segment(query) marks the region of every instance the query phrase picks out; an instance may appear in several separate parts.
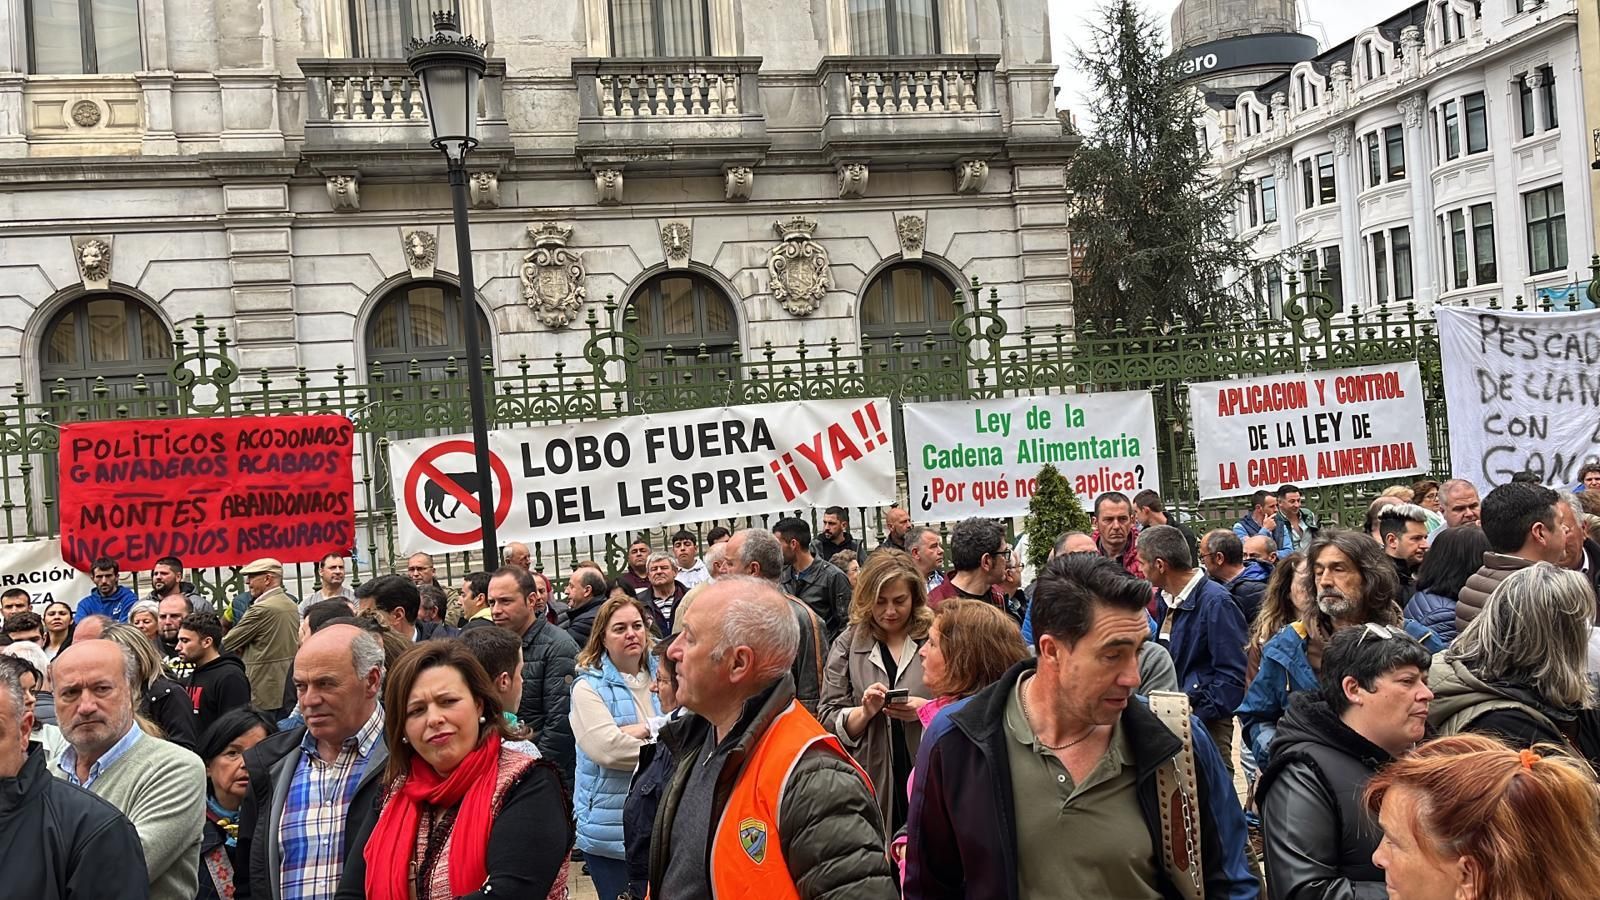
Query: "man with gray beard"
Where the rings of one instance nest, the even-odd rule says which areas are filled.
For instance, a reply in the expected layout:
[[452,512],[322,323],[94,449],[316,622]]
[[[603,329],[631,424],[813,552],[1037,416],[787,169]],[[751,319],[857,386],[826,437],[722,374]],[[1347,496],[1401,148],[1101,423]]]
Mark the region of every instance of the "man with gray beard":
[[1434,653],[1444,649],[1444,643],[1424,627],[1405,620],[1398,605],[1399,585],[1395,567],[1380,544],[1368,534],[1349,530],[1328,529],[1320,532],[1307,553],[1305,591],[1316,603],[1302,620],[1288,624],[1263,647],[1261,665],[1237,711],[1246,741],[1262,770],[1267,767],[1269,747],[1293,691],[1316,691],[1323,650],[1335,632],[1347,627],[1364,627],[1370,623],[1400,627]]

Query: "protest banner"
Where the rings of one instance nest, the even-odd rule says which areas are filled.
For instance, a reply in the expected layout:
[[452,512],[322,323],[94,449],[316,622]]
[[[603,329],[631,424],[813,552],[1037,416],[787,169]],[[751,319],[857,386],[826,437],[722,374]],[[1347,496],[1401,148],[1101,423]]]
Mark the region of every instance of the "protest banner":
[[124,572],[146,570],[162,556],[178,556],[187,568],[236,565],[267,556],[285,563],[312,562],[331,552],[349,554],[356,538],[352,467],[353,425],[344,416],[316,415],[89,422],[64,425],[60,440],[60,515],[64,559],[85,572],[98,556],[116,559]]
[[[497,537],[502,541],[543,541],[806,508],[885,505],[895,500],[895,472],[887,400],[813,400],[653,414],[492,432],[488,435]],[[399,441],[389,445],[400,547],[404,552],[452,552],[475,546],[481,539],[478,502],[481,494],[470,435]]]
[[92,592],[95,586],[91,577],[67,563],[62,557],[60,541],[53,539],[0,544],[0,593],[18,587],[29,593],[34,611],[42,614],[47,605],[57,600],[67,603],[75,609],[78,602]]
[[1578,468],[1600,454],[1600,311],[1554,312],[1524,312],[1436,307],[1449,429],[1452,473],[1475,484],[1482,492],[1509,481],[1517,472],[1530,471],[1544,484],[1568,485],[1577,480]]
[[1133,392],[1030,396],[977,401],[910,403],[904,406],[909,494],[917,519],[947,521],[977,515],[1002,518],[1026,515],[1039,470],[1045,463],[1057,466],[1087,509],[1097,495],[1111,489],[1131,494],[1159,484],[1153,398],[1148,392]]
[[1415,361],[1385,365],[1193,384],[1188,388],[1200,499],[1228,497],[1291,484],[1301,488],[1409,475],[1426,470],[1430,463],[1420,371]]

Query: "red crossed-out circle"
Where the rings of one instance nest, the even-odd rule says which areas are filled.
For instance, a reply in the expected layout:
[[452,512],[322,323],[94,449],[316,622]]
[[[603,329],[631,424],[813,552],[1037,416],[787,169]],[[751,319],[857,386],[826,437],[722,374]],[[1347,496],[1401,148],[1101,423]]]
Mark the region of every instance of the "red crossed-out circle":
[[[406,512],[414,526],[427,537],[449,546],[467,546],[482,541],[480,505],[476,496],[462,488],[437,467],[436,462],[441,456],[452,453],[475,454],[475,445],[469,440],[451,440],[431,447],[418,458],[407,473],[404,484],[404,500]],[[471,513],[473,527],[463,532],[448,531],[431,522],[418,505],[417,488],[424,477],[436,483]],[[508,469],[501,459],[491,451],[488,458],[496,481],[495,522],[497,528],[505,524],[511,505],[511,477]]]

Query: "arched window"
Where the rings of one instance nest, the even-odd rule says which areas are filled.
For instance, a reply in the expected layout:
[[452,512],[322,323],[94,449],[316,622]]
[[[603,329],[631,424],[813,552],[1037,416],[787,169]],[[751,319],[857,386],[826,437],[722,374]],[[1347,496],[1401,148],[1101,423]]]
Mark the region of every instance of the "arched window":
[[[447,361],[453,358],[465,393],[466,338],[461,328],[460,296],[456,287],[445,282],[428,281],[406,283],[395,288],[379,300],[367,324],[365,342],[368,365],[380,365],[387,385],[409,381],[412,362],[416,363],[424,381],[446,379]],[[491,337],[486,317],[478,311],[480,346],[488,357]]]
[[[135,298],[113,294],[93,294],[74,300],[54,315],[44,331],[40,354],[41,396],[45,402],[65,402],[76,408],[86,408],[91,418],[115,417],[122,406],[131,417],[156,415],[153,404],[158,399],[170,401],[170,368],[174,357],[171,332],[156,314]],[[98,397],[94,391],[97,379],[102,379],[107,393]],[[64,410],[58,416],[59,421],[77,417],[77,412]],[[142,396],[135,388],[140,375],[147,389]]]
[[[640,376],[658,375],[664,382],[671,371],[704,364],[727,366],[729,378],[738,378],[738,372],[731,367],[733,349],[738,341],[738,324],[733,304],[719,287],[703,276],[681,270],[660,274],[649,279],[633,294],[631,315],[627,327],[641,342]],[[700,359],[703,345],[706,360]]]
[[956,316],[954,301],[957,288],[949,279],[931,267],[915,263],[900,263],[884,269],[868,285],[863,295],[862,310],[862,343],[869,352],[893,354],[897,340],[902,344],[902,352],[915,352],[923,349],[925,341],[931,337],[942,351],[956,348],[949,330]]

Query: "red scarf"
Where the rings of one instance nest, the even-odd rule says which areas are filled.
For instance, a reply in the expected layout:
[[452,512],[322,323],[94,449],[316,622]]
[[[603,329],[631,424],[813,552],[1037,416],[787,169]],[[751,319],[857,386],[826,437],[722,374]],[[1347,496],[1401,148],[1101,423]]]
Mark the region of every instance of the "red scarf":
[[492,732],[481,745],[465,757],[448,778],[443,778],[418,755],[413,755],[408,776],[385,804],[363,852],[367,867],[365,883],[366,896],[372,900],[408,900],[411,896],[411,869],[423,803],[441,809],[460,803],[451,834],[448,864],[451,893],[457,897],[480,891],[487,878],[486,855],[492,820],[492,801],[496,786],[501,740],[497,732]]

